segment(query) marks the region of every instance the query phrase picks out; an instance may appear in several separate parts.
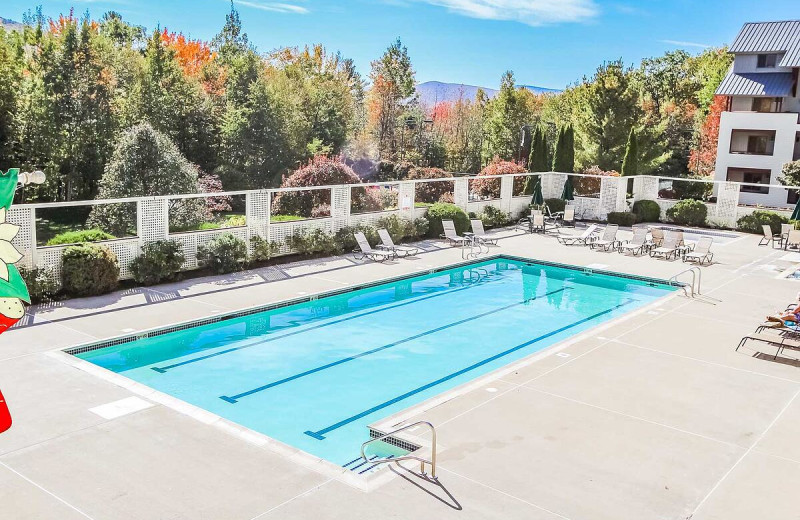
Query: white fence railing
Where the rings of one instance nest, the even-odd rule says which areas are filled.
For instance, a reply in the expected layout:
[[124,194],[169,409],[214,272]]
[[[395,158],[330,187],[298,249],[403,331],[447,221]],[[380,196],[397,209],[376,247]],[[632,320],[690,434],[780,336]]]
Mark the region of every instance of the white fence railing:
[[[182,244],[186,261],[183,269],[197,268],[197,248],[223,233],[231,233],[249,243],[252,237],[259,236],[282,245],[279,254],[292,253],[285,243],[288,237],[308,229],[319,228],[335,232],[347,226],[362,224],[375,225],[381,218],[393,215],[408,219],[423,217],[428,209],[415,205],[416,185],[433,182],[453,182],[453,202],[468,212],[481,213],[486,206],[493,206],[515,217],[526,211],[532,198],[514,192],[514,178],[535,175],[541,176],[543,198],[560,198],[568,173],[545,172],[496,176],[500,183],[500,197],[487,200],[477,200],[469,194],[469,181],[478,177],[462,176],[437,180],[414,180],[305,188],[285,188],[217,193],[34,204],[13,205],[7,219],[21,228],[13,243],[24,256],[20,263],[24,267],[51,267],[59,277],[62,251],[67,245],[47,246],[37,242],[37,210],[127,203],[136,204],[136,235],[100,242],[115,252],[120,262],[122,280],[130,277],[129,264],[140,252],[143,245],[157,240],[172,239]],[[738,205],[741,187],[749,184],[720,181],[679,179],[639,176],[632,178],[632,198],[628,196],[628,183],[631,178],[569,174],[575,177],[592,178],[599,191],[587,197],[577,193],[572,203],[579,219],[604,220],[609,212],[628,210],[631,202],[638,200],[656,200],[663,211],[661,217],[677,200],[659,198],[659,186],[666,182],[698,182],[711,184],[717,201],[709,204],[709,216],[715,223],[735,227],[736,219],[758,208]],[[245,199],[245,226],[198,231],[170,232],[169,205],[183,199],[202,199],[222,196],[239,196]],[[330,192],[330,216],[292,221],[271,222],[272,204],[276,195],[281,193],[326,190]],[[351,193],[354,188],[362,189],[376,187],[397,191],[397,208],[365,213],[351,212]],[[784,186],[768,186],[772,189],[789,189]],[[779,209],[788,217],[791,209]]]

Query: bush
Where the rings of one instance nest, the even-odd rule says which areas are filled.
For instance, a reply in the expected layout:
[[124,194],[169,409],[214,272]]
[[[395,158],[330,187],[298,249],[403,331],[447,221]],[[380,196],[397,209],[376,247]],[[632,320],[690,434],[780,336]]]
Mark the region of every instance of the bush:
[[116,255],[107,247],[94,244],[69,245],[62,253],[62,284],[64,291],[73,296],[87,296],[104,294],[113,291],[118,284],[120,269]]
[[610,224],[616,224],[620,226],[629,227],[633,226],[637,221],[637,215],[631,212],[610,212],[607,216],[607,222]]
[[443,233],[442,220],[453,220],[456,230],[456,232],[460,234],[470,229],[470,223],[467,214],[460,208],[452,204],[444,203],[435,203],[429,207],[426,217],[429,223],[429,236],[438,237]]
[[214,238],[207,244],[199,246],[197,254],[198,263],[203,267],[207,267],[216,273],[220,274],[232,272],[240,269],[247,258],[247,247],[244,241],[230,233],[224,233]]
[[[338,158],[332,158],[318,154],[304,166],[294,172],[283,180],[281,187],[310,187],[327,185],[350,184],[360,184],[361,180],[353,170]],[[278,193],[273,200],[272,212],[276,214],[288,214],[310,217],[312,209],[324,205],[330,206],[330,190],[311,190]],[[351,201],[353,211],[364,211],[367,204],[366,194],[363,190],[352,190]]]
[[[415,190],[415,201],[425,203],[436,203],[445,194],[454,192],[454,183],[447,181],[439,182],[417,183]],[[452,174],[438,168],[430,168],[416,167],[409,170],[407,175],[407,179],[435,179],[452,177]]]
[[381,242],[375,227],[363,224],[355,226],[342,227],[335,235],[335,241],[340,251],[355,251],[358,247],[357,243],[354,237],[355,232],[362,232],[371,246],[375,246]]
[[74,244],[96,242],[115,239],[115,237],[99,229],[90,229],[88,230],[72,231],[61,233],[48,240],[46,245],[50,246],[57,245]]
[[173,279],[185,262],[185,257],[182,251],[182,246],[177,242],[170,240],[162,240],[145,244],[142,248],[142,254],[130,262],[130,269],[136,282],[145,285],[153,285],[164,281]]
[[250,241],[253,253],[252,254],[252,260],[260,262],[269,260],[276,254],[280,246],[277,242],[267,240],[260,236],[257,235],[252,237]]
[[20,266],[19,270],[21,275],[27,286],[31,299],[31,303],[37,303],[46,302],[54,300],[59,290],[59,285],[52,267],[43,267],[28,269]]
[[666,216],[672,221],[680,225],[694,226],[696,227],[705,225],[707,214],[707,206],[703,202],[692,199],[686,199],[678,202],[666,211]]
[[713,184],[710,182],[698,182],[675,180],[672,184],[672,189],[674,197],[682,200],[686,199],[705,200],[712,194]]
[[763,230],[762,225],[769,225],[773,233],[777,234],[781,232],[781,224],[789,223],[789,219],[777,213],[769,211],[757,210],[750,214],[740,217],[737,221],[737,229],[744,232],[762,234]]
[[423,237],[427,235],[430,227],[429,221],[425,218],[418,218],[413,220],[413,230],[414,228],[413,238],[419,238]]
[[493,206],[486,206],[479,217],[485,227],[489,228],[503,226],[507,224],[510,220],[510,216],[508,214]]
[[[480,177],[487,177],[489,178],[479,178],[471,181],[470,190],[479,197],[488,198],[500,198],[500,187],[501,183],[499,179],[492,179],[490,177],[499,175],[525,173],[526,169],[522,165],[509,161],[505,161],[495,158],[492,162],[485,167],[479,174]],[[514,182],[513,193],[521,193],[524,189],[525,181],[525,177],[515,177]]]
[[287,245],[300,254],[309,255],[321,253],[326,254],[341,254],[341,247],[338,243],[335,235],[319,228],[297,232],[287,239]]
[[566,206],[566,201],[560,198],[549,198],[544,200],[545,205],[547,206],[551,213],[559,212],[563,212]]
[[657,202],[650,200],[640,200],[635,202],[634,203],[632,209],[637,218],[637,222],[659,222],[661,210]]

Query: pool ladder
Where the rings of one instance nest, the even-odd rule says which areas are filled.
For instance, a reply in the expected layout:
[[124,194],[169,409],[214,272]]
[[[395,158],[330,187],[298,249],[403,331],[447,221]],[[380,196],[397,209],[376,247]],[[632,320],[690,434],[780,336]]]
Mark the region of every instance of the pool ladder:
[[[426,477],[425,465],[427,464],[431,467],[431,471],[430,475],[433,480],[437,480],[436,473],[436,458],[437,452],[436,431],[434,427],[430,422],[424,421],[418,421],[407,425],[390,432],[371,439],[363,443],[361,447],[361,456],[364,460],[372,463],[376,465],[384,463],[395,462],[406,460],[414,460],[420,462],[420,473]],[[368,458],[365,452],[366,447],[372,443],[384,440],[402,432],[418,426],[424,426],[430,429],[431,433],[431,456],[429,460],[422,457],[411,454],[403,456],[377,460],[373,460]]]
[[[702,272],[700,268],[696,266],[690,268],[680,272],[669,279],[669,285],[681,287],[687,296],[693,298],[697,295],[701,295],[700,287],[702,279]],[[691,284],[679,281],[680,277],[687,274],[692,274]]]

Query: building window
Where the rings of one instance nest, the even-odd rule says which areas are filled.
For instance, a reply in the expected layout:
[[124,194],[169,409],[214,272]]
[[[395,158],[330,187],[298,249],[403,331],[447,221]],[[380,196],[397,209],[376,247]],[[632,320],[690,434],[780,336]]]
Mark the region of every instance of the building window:
[[735,168],[729,168],[727,175],[727,181],[743,183],[749,184],[740,186],[740,192],[744,193],[759,194],[769,194],[769,187],[754,186],[751,184],[760,184],[769,185],[771,177],[771,170]]
[[757,154],[764,155],[768,153],[768,148],[769,140],[767,136],[763,135],[752,135],[748,137],[747,148],[747,154]]
[[752,103],[752,111],[757,112],[781,112],[783,98],[761,97],[754,97]]
[[759,54],[757,58],[757,68],[775,68],[777,64],[777,60],[778,54]]

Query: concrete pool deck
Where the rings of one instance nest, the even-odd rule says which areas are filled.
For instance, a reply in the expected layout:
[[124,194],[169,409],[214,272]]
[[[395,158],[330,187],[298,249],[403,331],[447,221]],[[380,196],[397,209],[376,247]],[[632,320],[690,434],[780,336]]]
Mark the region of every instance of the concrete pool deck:
[[[446,518],[595,519],[798,519],[798,504],[790,486],[800,479],[800,352],[788,350],[773,362],[774,348],[752,343],[734,353],[737,342],[765,317],[796,298],[800,283],[778,276],[800,260],[799,255],[757,246],[758,237],[746,235],[714,246],[716,264],[703,267],[702,297],[693,300],[680,296],[573,341],[548,349],[550,354],[407,419],[426,419],[436,426],[440,445],[439,487],[395,466],[384,470],[397,474],[375,490],[364,492],[257,443],[253,443],[65,363],[49,351],[169,324],[459,262],[461,251],[432,240],[417,259],[364,265],[347,257],[313,260],[33,308],[23,326],[0,336],[0,385],[15,419],[13,428],[0,436],[0,504],[3,519],[300,519]],[[559,245],[553,238],[506,232],[494,252],[668,279],[686,267],[682,262],[636,258]]]

